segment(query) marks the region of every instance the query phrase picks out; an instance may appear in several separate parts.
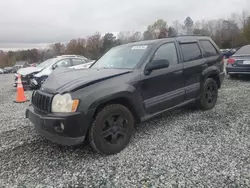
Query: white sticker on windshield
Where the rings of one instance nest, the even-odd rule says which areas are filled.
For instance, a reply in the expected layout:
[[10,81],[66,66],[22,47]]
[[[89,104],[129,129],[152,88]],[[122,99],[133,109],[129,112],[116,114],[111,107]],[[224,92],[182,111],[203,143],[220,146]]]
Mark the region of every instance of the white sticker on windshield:
[[142,45],[140,46],[134,46],[133,45],[132,50],[145,50],[147,47],[147,45]]

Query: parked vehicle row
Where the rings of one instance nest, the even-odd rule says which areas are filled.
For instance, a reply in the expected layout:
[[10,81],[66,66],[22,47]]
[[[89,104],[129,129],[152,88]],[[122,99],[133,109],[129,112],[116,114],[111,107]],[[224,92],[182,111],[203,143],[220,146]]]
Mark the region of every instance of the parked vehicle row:
[[6,74],[13,73],[13,67],[4,67],[6,68],[1,69],[3,68],[0,68],[0,74]]
[[17,85],[18,74],[20,74],[22,79],[22,83],[24,87],[32,89],[36,89],[40,88],[41,84],[46,80],[53,70],[54,70],[60,67],[79,68],[88,68],[95,61],[91,60],[90,60],[83,56],[69,55],[63,55],[55,58],[49,59],[45,62],[41,63],[35,67],[29,67],[18,70],[16,75],[15,73],[15,77],[14,86],[15,88]]
[[0,74],[4,74],[4,69],[1,69],[0,67]]
[[[98,152],[105,154],[114,154],[119,152],[124,149],[131,139],[135,123],[142,122],[169,110],[193,103],[205,110],[211,109],[216,105],[218,94],[218,90],[221,86],[224,78],[224,63],[222,55],[219,49],[210,37],[183,36],[181,37],[169,38],[131,43],[113,48],[96,61],[89,69],[80,69],[59,68],[53,71],[50,76],[46,79],[39,90],[33,92],[31,103],[29,107],[26,111],[26,116],[34,125],[37,132],[49,140],[56,143],[64,145],[76,145],[81,144],[87,137],[92,148]],[[49,60],[49,66],[50,72],[62,62],[68,62],[71,66],[74,59],[81,62],[81,58],[70,58],[72,60],[66,60],[65,56],[58,59]],[[27,75],[33,74],[31,70]]]
[[6,67],[2,69],[0,69],[0,74],[4,74],[15,73],[20,69],[22,68],[29,67],[29,63],[25,61],[17,61],[13,67]]

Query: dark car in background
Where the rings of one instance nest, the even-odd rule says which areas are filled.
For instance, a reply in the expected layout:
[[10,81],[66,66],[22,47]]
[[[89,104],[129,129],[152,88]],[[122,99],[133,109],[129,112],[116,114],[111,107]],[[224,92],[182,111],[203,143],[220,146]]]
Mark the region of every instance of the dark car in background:
[[218,94],[218,90],[221,86],[224,78],[224,62],[221,54],[215,43],[208,37],[183,37],[169,38],[131,43],[113,48],[96,61],[89,69],[78,69],[60,68],[55,70],[43,84],[40,90],[32,92],[32,103],[26,111],[26,116],[35,126],[36,131],[47,139],[59,144],[66,145],[75,145],[82,144],[87,137],[92,148],[98,152],[105,154],[114,154],[119,152],[124,149],[131,139],[135,123],[143,122],[164,112],[176,108],[192,103],[194,103],[202,109],[207,110],[211,109],[216,105]]
[[224,57],[224,58],[228,58],[227,59],[231,57],[236,51],[236,49],[222,49],[220,50]]
[[227,74],[233,77],[238,76],[236,75],[250,74],[250,45],[246,45],[241,48],[231,57],[227,60],[227,64],[226,69]]
[[5,72],[9,74],[9,73],[13,73],[13,69],[14,71],[13,67],[6,67],[4,68]]
[[0,68],[0,74],[8,74],[9,72],[4,68],[5,69]]

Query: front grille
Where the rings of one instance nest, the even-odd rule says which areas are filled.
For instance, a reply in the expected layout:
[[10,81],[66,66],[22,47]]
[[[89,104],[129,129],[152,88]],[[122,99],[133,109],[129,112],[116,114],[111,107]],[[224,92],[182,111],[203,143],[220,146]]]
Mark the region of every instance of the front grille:
[[[21,79],[22,83],[29,83],[29,81],[31,77],[27,76],[25,76],[21,75]],[[17,75],[16,77],[15,75],[15,81],[19,80],[18,79]]]
[[45,93],[43,93],[40,91],[34,91],[32,95],[32,103],[35,108],[45,113],[47,113],[51,111],[52,98],[53,96],[49,94]]

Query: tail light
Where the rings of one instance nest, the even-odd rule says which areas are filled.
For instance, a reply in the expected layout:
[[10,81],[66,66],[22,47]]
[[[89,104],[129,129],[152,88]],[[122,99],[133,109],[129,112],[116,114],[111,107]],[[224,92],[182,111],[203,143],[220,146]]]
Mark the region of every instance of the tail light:
[[229,58],[227,62],[229,64],[234,64],[236,60],[232,58]]

